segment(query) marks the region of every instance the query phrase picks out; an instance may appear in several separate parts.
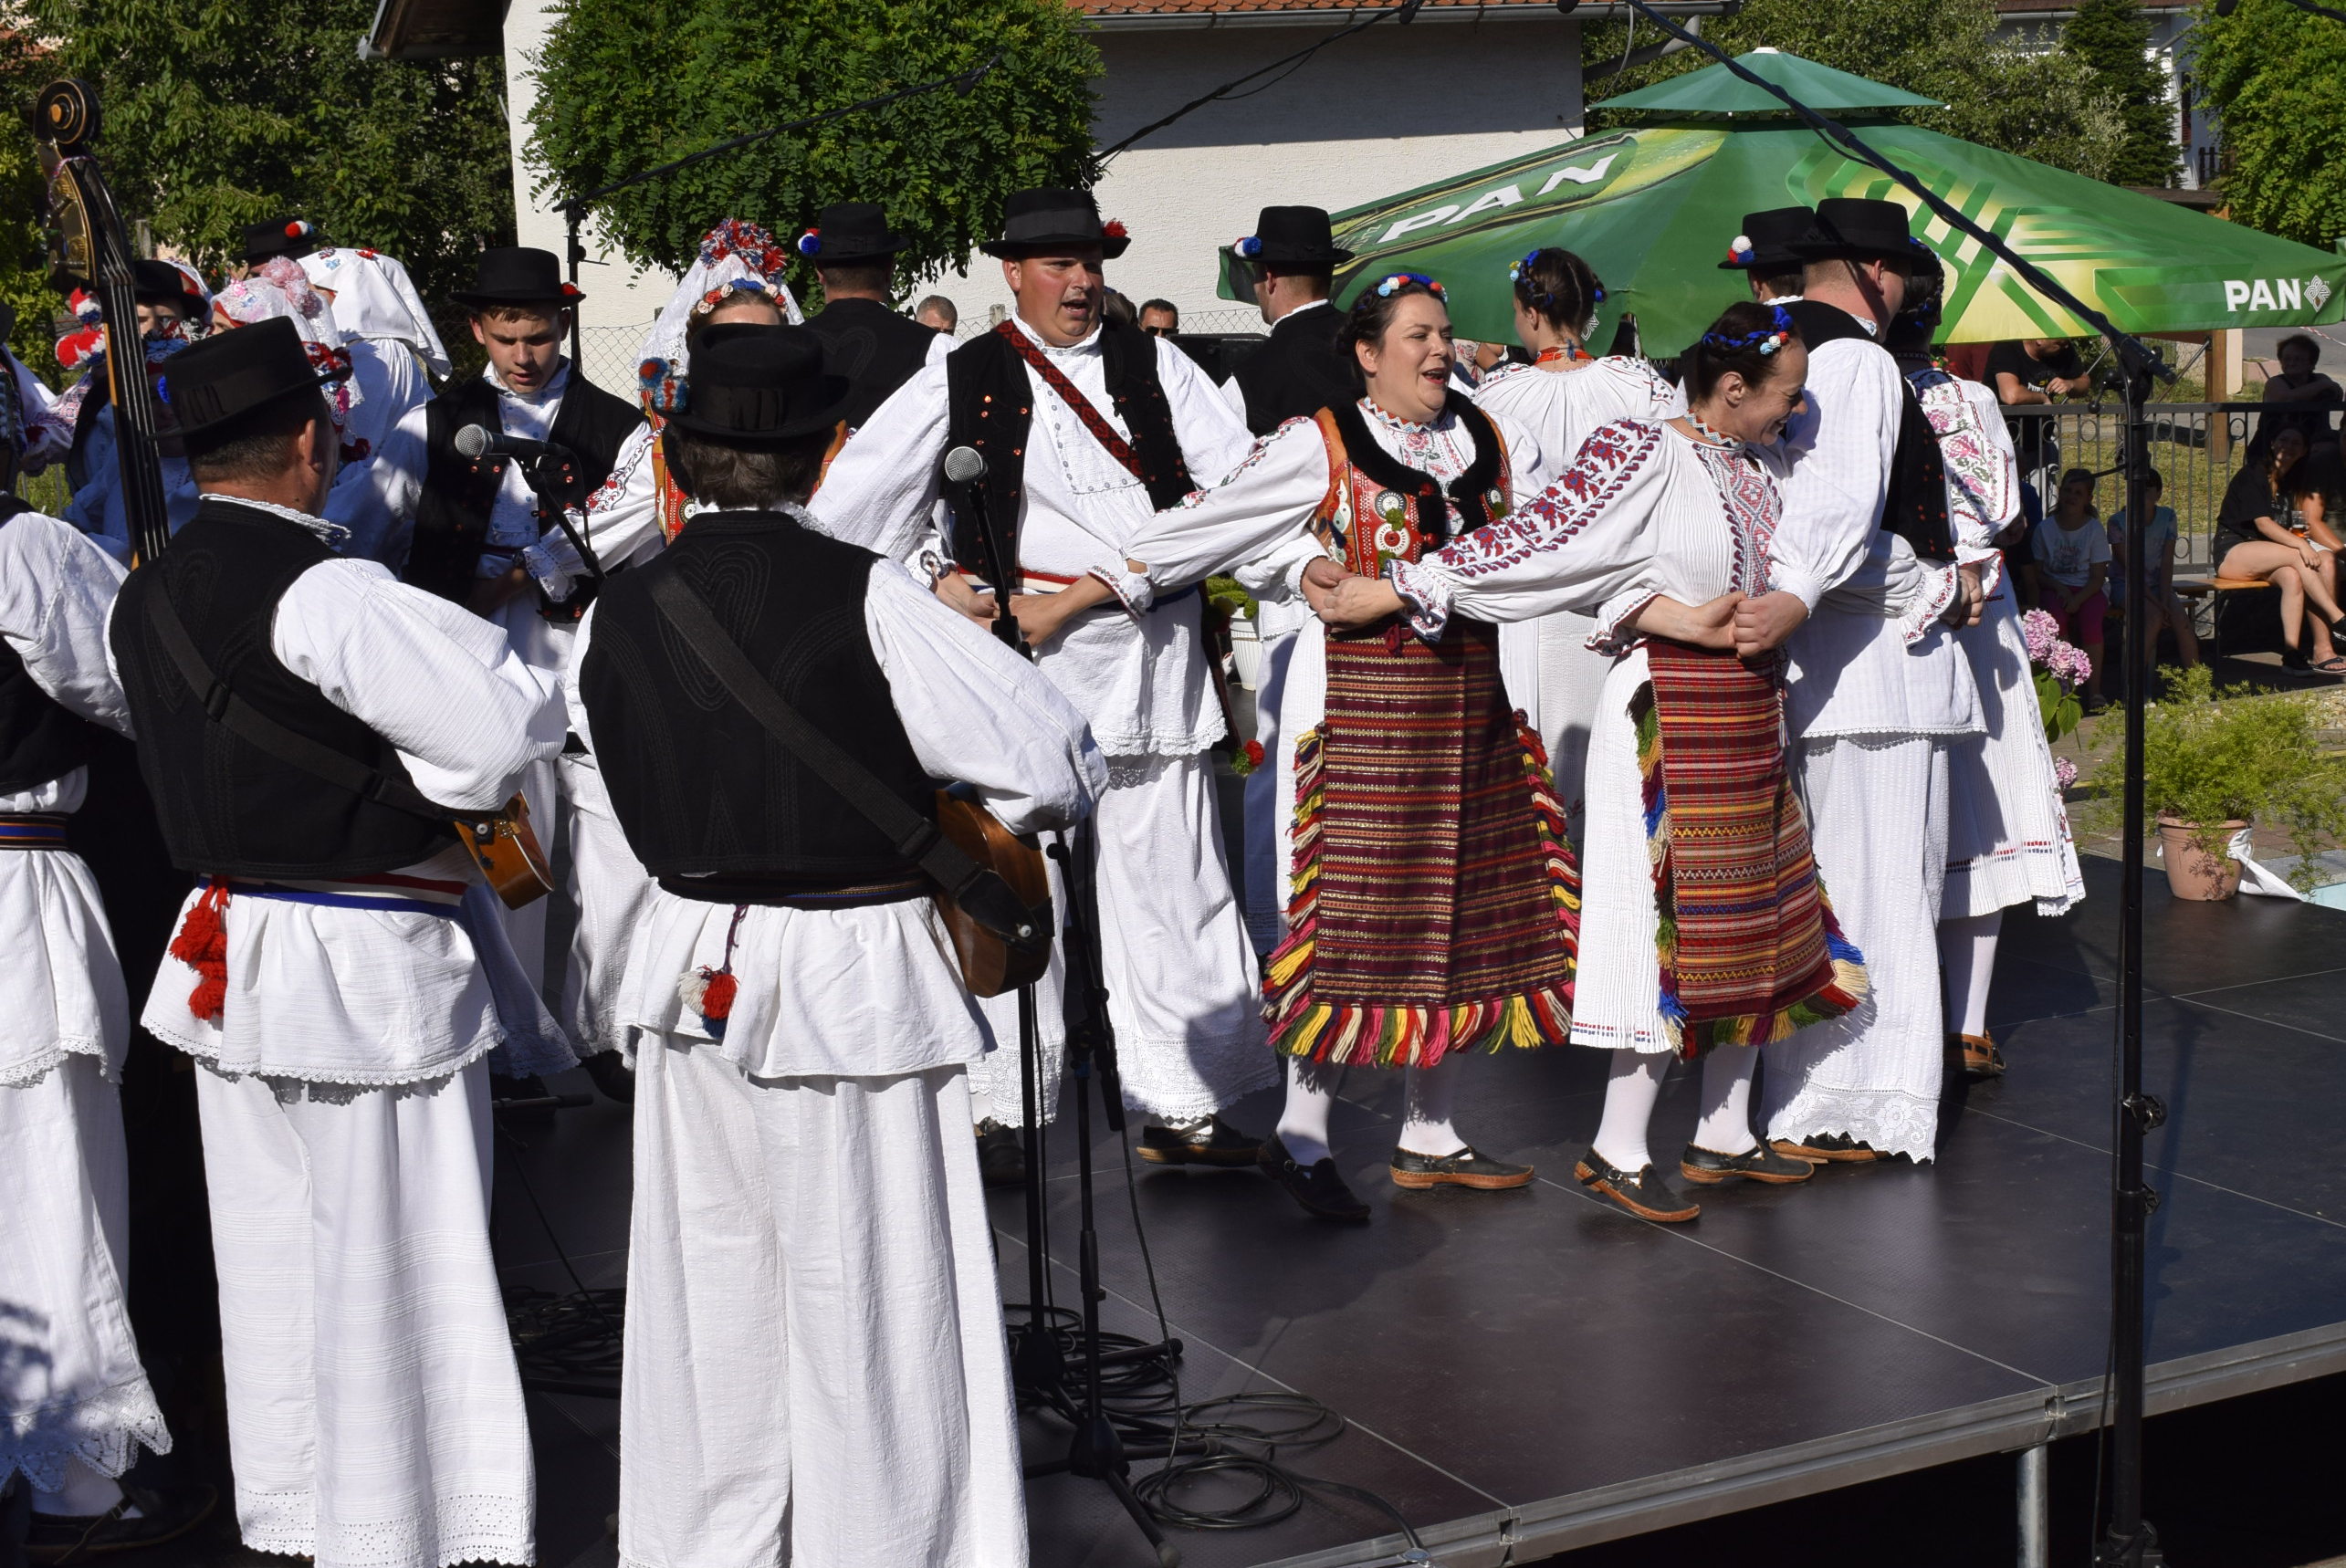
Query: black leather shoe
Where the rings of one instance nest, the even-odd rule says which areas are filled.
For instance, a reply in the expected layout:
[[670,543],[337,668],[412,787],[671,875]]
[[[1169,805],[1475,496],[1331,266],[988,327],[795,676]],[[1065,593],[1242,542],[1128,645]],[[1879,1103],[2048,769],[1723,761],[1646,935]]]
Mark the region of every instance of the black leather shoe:
[[1291,1157],[1276,1134],[1261,1144],[1258,1163],[1261,1169],[1305,1209],[1318,1218],[1346,1223],[1367,1222],[1370,1215],[1369,1207],[1356,1197],[1337,1172],[1333,1157],[1324,1157],[1306,1169]]
[[1138,1154],[1145,1162],[1168,1166],[1194,1165],[1223,1168],[1241,1168],[1258,1165],[1262,1141],[1244,1136],[1224,1124],[1218,1115],[1210,1115],[1199,1123],[1181,1126],[1150,1125],[1143,1127]]
[[976,1132],[981,1182],[988,1186],[1022,1186],[1025,1180],[1026,1166],[1021,1130],[1007,1126],[991,1117],[977,1124]]
[[1817,1166],[1810,1162],[1775,1152],[1762,1145],[1740,1155],[1724,1155],[1690,1144],[1681,1157],[1680,1168],[1682,1177],[1702,1185],[1716,1185],[1732,1179],[1745,1179],[1771,1185],[1795,1184],[1811,1179]]
[[1660,1223],[1682,1223],[1698,1218],[1700,1206],[1670,1191],[1650,1163],[1631,1176],[1605,1161],[1592,1147],[1575,1166],[1576,1178],[1639,1218]]
[[584,1057],[581,1064],[599,1091],[615,1103],[633,1104],[635,1094],[635,1074],[618,1051],[605,1051]]
[[1396,1186],[1415,1190],[1447,1185],[1490,1190],[1518,1188],[1529,1184],[1534,1175],[1534,1166],[1500,1162],[1482,1155],[1471,1146],[1464,1146],[1449,1155],[1434,1156],[1397,1149],[1390,1163],[1391,1178]]
[[[215,1488],[202,1482],[161,1491],[124,1482],[122,1501],[105,1515],[69,1516],[33,1513],[24,1549],[27,1562],[64,1568],[93,1557],[156,1545],[182,1537],[210,1515],[217,1500]],[[136,1518],[122,1517],[134,1504],[140,1511]]]
[[1776,1139],[1770,1142],[1775,1153],[1815,1163],[1871,1163],[1883,1161],[1890,1157],[1865,1144],[1844,1134],[1817,1134],[1796,1139]]

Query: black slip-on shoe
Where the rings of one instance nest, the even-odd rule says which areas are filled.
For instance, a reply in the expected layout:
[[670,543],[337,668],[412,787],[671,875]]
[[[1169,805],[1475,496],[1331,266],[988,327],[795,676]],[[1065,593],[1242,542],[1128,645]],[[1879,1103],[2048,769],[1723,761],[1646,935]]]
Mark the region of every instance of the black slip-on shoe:
[[1815,1163],[1843,1163],[1859,1164],[1882,1162],[1891,1157],[1846,1134],[1816,1134],[1796,1139],[1774,1139],[1770,1144],[1775,1153]]
[[1022,1186],[1025,1180],[1026,1164],[1021,1132],[990,1117],[977,1125],[976,1131],[981,1182],[987,1186]]
[[[24,1549],[27,1562],[63,1568],[89,1558],[156,1545],[182,1537],[210,1515],[218,1497],[212,1485],[198,1483],[159,1490],[125,1482],[122,1500],[107,1513],[94,1516],[70,1516],[33,1513]],[[138,1517],[123,1517],[134,1504],[140,1511]]]
[[1469,1146],[1463,1146],[1451,1155],[1436,1156],[1397,1149],[1389,1164],[1392,1183],[1404,1188],[1421,1189],[1448,1185],[1484,1190],[1512,1189],[1527,1186],[1533,1178],[1534,1166],[1492,1160]]
[[1242,1168],[1259,1164],[1262,1142],[1241,1134],[1214,1114],[1198,1123],[1180,1125],[1150,1125],[1143,1127],[1138,1153],[1148,1163],[1168,1166],[1194,1165],[1220,1168]]
[[1777,1153],[1763,1145],[1739,1155],[1725,1155],[1690,1144],[1681,1155],[1679,1168],[1683,1178],[1707,1186],[1739,1178],[1771,1185],[1786,1185],[1807,1181],[1817,1169],[1809,1161]]
[[1319,1218],[1344,1223],[1364,1223],[1371,1217],[1369,1207],[1354,1195],[1338,1173],[1332,1157],[1325,1157],[1304,1168],[1288,1154],[1281,1139],[1275,1134],[1260,1145],[1258,1166],[1307,1211]]
[[1952,1037],[1960,1051],[1963,1074],[1974,1080],[1985,1080],[2002,1076],[2006,1070],[2006,1060],[1990,1035],[1960,1033]]
[[1670,1191],[1650,1163],[1632,1175],[1610,1165],[1592,1147],[1575,1166],[1576,1179],[1637,1217],[1660,1223],[1682,1223],[1698,1218],[1700,1206]]
[[596,1052],[584,1058],[581,1063],[598,1090],[615,1103],[633,1104],[635,1094],[635,1072],[627,1064],[620,1051],[614,1050]]

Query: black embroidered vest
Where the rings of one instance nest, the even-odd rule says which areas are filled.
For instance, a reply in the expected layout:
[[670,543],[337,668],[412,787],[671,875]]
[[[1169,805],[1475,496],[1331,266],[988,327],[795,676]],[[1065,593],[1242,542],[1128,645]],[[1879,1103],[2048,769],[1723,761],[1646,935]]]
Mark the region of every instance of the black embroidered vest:
[[1351,359],[1338,350],[1335,339],[1346,317],[1332,306],[1322,305],[1291,312],[1272,326],[1268,341],[1241,362],[1234,376],[1245,399],[1245,416],[1250,431],[1259,437],[1269,434],[1292,418],[1309,418],[1323,408],[1352,403],[1360,394]]
[[825,371],[847,378],[853,390],[842,415],[850,431],[861,428],[879,406],[923,367],[938,333],[871,299],[846,298],[831,302],[805,324],[823,340]]
[[[0,638],[0,794],[25,791],[57,779],[89,760],[99,747],[104,730],[65,708],[38,685],[16,649]],[[0,491],[0,527],[31,507],[14,495]]]
[[[806,528],[783,513],[736,512],[695,515],[660,558],[608,582],[579,674],[596,753],[617,816],[636,855],[672,894],[740,903],[738,879],[769,879],[810,892],[903,877],[916,870],[864,816],[801,764],[731,697],[655,607],[647,588],[654,573],[678,572],[709,604],[717,619],[784,700],[923,815],[933,815],[933,787],[914,755],[869,640],[863,607],[875,555]],[[723,877],[722,891],[695,889],[695,876]]]
[[[1018,329],[1007,323],[954,350],[948,359],[948,449],[969,444],[987,459],[988,472],[980,482],[985,507],[1015,566],[1023,494],[1023,475],[1034,400],[1058,396],[1032,372],[1005,334]],[[1160,510],[1177,504],[1195,487],[1185,463],[1157,366],[1156,340],[1134,328],[1107,322],[1101,328],[1105,384],[1114,411],[1124,421],[1153,507]],[[988,568],[989,556],[968,498],[971,487],[948,482],[945,490],[953,518],[948,541],[958,563],[974,571]]]
[[288,727],[394,778],[406,777],[392,744],[278,662],[270,643],[278,601],[299,576],[334,553],[311,532],[291,520],[218,497],[206,497],[162,558],[133,571],[122,586],[109,632],[139,740],[138,756],[174,864],[198,873],[276,877],[335,877],[388,871],[428,859],[455,841],[451,825],[373,803],[250,746],[211,717],[161,644],[145,606],[152,594],[165,593],[213,674],[255,708]]
[[[1951,563],[1955,558],[1947,507],[1944,465],[1936,437],[1911,386],[1901,374],[1901,415],[1880,528],[1906,538],[1919,559]],[[1829,340],[1852,340],[1872,344],[1876,341],[1847,311],[1819,302],[1802,300],[1786,304],[1811,353]]]
[[[498,392],[481,375],[454,384],[426,405],[427,468],[403,580],[460,603],[470,592],[507,460],[501,457],[466,458],[455,449],[456,434],[470,423],[501,431]],[[581,470],[576,492],[563,500],[577,507],[609,476],[622,445],[643,418],[636,407],[594,386],[573,365],[547,440],[579,455]],[[582,615],[591,597],[582,590],[561,604],[540,603],[549,619],[569,623]],[[540,530],[554,525],[540,501],[536,507]]]

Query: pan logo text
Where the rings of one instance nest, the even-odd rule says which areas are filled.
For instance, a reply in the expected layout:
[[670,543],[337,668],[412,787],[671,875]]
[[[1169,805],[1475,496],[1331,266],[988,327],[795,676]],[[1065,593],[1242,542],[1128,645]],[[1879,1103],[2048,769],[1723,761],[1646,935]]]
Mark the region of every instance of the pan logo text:
[[2325,280],[2318,277],[2307,279],[2288,278],[2224,279],[2223,284],[2226,310],[2299,310],[2309,307],[2318,309],[2326,304],[2333,292]]

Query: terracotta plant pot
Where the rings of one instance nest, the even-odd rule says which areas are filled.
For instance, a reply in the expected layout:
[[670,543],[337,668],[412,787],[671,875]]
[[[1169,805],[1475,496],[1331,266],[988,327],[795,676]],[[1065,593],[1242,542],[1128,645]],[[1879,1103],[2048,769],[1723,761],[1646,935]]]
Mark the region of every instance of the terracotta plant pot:
[[[2240,863],[2219,853],[2212,855],[2194,841],[2197,825],[2161,817],[2158,823],[2163,860],[2173,894],[2181,900],[2218,901],[2235,896],[2242,876]],[[2225,846],[2247,823],[2229,820],[2210,839]]]

